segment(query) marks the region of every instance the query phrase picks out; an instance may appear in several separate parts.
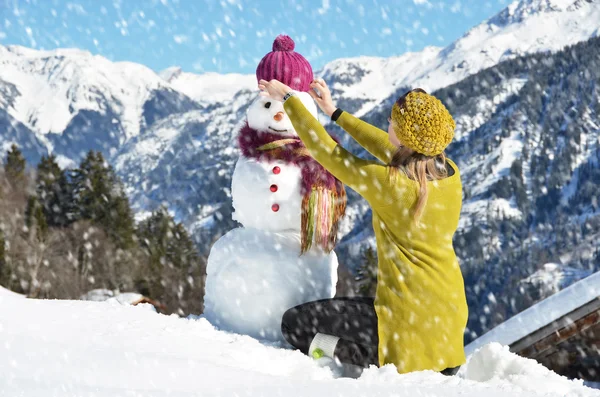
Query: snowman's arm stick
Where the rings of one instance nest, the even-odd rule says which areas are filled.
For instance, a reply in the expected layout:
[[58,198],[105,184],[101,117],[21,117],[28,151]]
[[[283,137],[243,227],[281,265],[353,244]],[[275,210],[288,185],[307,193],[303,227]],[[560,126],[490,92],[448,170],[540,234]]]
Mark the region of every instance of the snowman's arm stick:
[[339,117],[334,121],[354,138],[366,150],[385,164],[390,163],[397,149],[389,140],[388,133],[354,116],[347,112],[343,111]]
[[378,162],[365,160],[352,154],[336,143],[319,122],[304,106],[301,100],[296,96],[292,96],[284,102],[284,108],[298,135],[313,158],[338,179],[360,194],[373,206],[389,204],[389,194],[387,187],[389,179],[387,167]]

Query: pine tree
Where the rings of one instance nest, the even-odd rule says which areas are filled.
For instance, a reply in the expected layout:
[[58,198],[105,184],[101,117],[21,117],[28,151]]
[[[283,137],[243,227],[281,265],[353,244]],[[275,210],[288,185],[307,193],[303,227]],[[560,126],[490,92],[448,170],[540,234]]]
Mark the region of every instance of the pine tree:
[[32,231],[35,227],[36,233],[39,239],[43,239],[47,235],[48,229],[48,224],[41,205],[35,196],[30,196],[28,200],[26,209],[25,214],[25,220],[27,227]]
[[523,180],[523,171],[522,160],[518,159],[512,163],[510,170],[510,176],[512,188],[515,193],[516,202],[519,209],[525,213],[528,211],[528,206],[529,204],[525,186]]
[[133,212],[130,206],[129,202],[119,181],[118,192],[110,199],[108,207],[108,213],[104,225],[106,231],[119,248],[126,249],[132,248],[135,244],[135,222]]
[[158,269],[164,266],[172,266],[179,269],[186,269],[199,260],[199,255],[196,247],[181,223],[176,223],[164,206],[157,210],[148,218],[140,223],[138,230],[138,234],[142,245],[150,254],[150,260],[154,269]]
[[121,183],[112,167],[106,163],[100,152],[90,151],[82,161],[79,168],[74,171],[72,177],[72,190],[78,219],[90,220],[94,224],[102,227],[119,248],[126,249],[133,247],[135,243],[134,238],[135,225],[132,212],[127,198]]
[[62,227],[66,226],[72,222],[74,207],[73,209],[71,188],[65,171],[60,168],[54,155],[47,156],[43,156],[37,167],[36,184],[37,197],[49,226],[56,227]]
[[164,303],[172,310],[178,309],[198,313],[202,312],[203,306],[205,271],[205,264],[200,256],[194,243],[181,223],[176,223],[164,206],[153,212],[151,216],[140,223],[137,232],[141,244],[148,256],[150,272],[143,279],[138,281],[138,287],[144,289],[146,293]]
[[7,153],[6,159],[4,165],[5,174],[8,179],[10,183],[14,185],[20,182],[24,179],[25,175],[26,162],[22,154],[17,145],[13,144],[10,149]]
[[363,250],[361,257],[362,259],[361,264],[358,270],[356,279],[358,283],[357,293],[363,296],[374,297],[376,292],[377,280],[378,262],[375,250],[370,246]]
[[90,220],[101,224],[107,213],[106,207],[111,195],[111,190],[115,182],[111,177],[107,166],[101,153],[99,152],[90,151],[82,161],[79,168],[73,171],[72,180],[74,198],[76,205],[79,219]]

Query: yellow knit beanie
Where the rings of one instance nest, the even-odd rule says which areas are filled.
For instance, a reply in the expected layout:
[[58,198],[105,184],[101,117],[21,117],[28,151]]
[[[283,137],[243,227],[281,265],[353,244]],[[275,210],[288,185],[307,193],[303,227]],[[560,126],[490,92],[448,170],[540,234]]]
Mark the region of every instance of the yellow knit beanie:
[[454,135],[455,123],[450,113],[440,100],[420,90],[410,92],[393,105],[392,114],[393,129],[401,144],[419,153],[429,156],[434,156],[442,153],[452,140]]

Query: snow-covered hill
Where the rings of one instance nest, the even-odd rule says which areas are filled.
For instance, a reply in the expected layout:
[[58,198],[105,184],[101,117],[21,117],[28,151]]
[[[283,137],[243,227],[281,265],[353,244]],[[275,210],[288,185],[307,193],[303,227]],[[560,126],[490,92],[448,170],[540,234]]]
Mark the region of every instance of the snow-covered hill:
[[463,397],[538,396],[598,396],[600,392],[583,386],[581,381],[570,381],[553,373],[535,362],[515,356],[498,344],[488,345],[473,354],[458,376],[448,377],[428,371],[399,376],[393,366],[368,369],[357,379],[334,379],[328,369],[318,367],[313,360],[296,351],[267,346],[249,337],[217,331],[205,319],[191,320],[157,314],[138,306],[122,306],[117,303],[70,301],[44,301],[0,296],[0,395],[17,397],[76,396],[98,396],[301,396],[342,395],[347,397],[360,396],[459,396]]
[[[51,149],[64,164],[76,162],[89,149],[102,150],[124,181],[137,211],[143,212],[165,203],[194,234],[203,251],[207,252],[214,239],[231,227],[229,186],[237,151],[235,140],[236,129],[256,91],[254,75],[197,75],[170,68],[158,74],[141,65],[111,62],[104,58],[79,50],[36,51],[20,47],[0,47],[0,148],[5,149],[12,142],[20,144],[31,163]],[[512,165],[526,152],[533,152],[538,159],[544,156],[541,139],[556,139],[541,133],[542,125],[532,125],[536,118],[545,119],[544,115],[522,113],[537,98],[547,98],[544,93],[532,91],[538,82],[526,73],[491,69],[494,78],[479,79],[478,74],[502,61],[542,51],[557,50],[599,34],[600,0],[522,0],[513,3],[497,15],[477,26],[446,48],[429,47],[422,51],[389,58],[350,58],[333,61],[316,73],[332,84],[337,105],[384,126],[390,104],[405,87],[420,86],[431,91],[452,85],[455,95],[440,93],[453,100],[452,108],[457,120],[457,145],[452,154],[460,164],[466,193],[461,228],[467,230],[490,213],[502,218],[522,219],[524,214],[512,194],[498,188],[510,174]],[[559,180],[563,200],[568,201],[579,188],[578,178],[564,181],[570,174],[583,175],[597,145],[594,139],[597,130],[593,101],[582,102],[584,143]],[[371,240],[368,208],[350,192],[349,215],[342,229],[348,238],[342,242],[357,249]],[[529,198],[540,198],[532,185],[532,161],[523,163],[524,194]],[[502,242],[497,239],[484,247],[502,250]],[[563,101],[554,105],[567,110],[571,105]],[[560,153],[553,151],[549,162],[557,161]],[[559,109],[554,114],[564,117],[564,112]],[[481,90],[470,90],[459,82]],[[486,251],[481,260],[490,259]],[[585,91],[584,86],[572,90]]]

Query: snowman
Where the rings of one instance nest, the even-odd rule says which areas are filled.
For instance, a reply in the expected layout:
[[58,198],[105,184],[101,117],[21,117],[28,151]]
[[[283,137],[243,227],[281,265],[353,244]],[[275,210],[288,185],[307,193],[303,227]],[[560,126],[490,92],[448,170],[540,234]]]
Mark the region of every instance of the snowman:
[[[237,138],[241,153],[232,176],[232,198],[234,210],[232,218],[244,226],[227,233],[212,246],[208,260],[205,301],[205,317],[219,328],[269,341],[284,341],[281,331],[281,317],[287,309],[306,302],[333,297],[336,289],[338,261],[334,251],[339,220],[344,216],[346,200],[343,184],[312,159],[296,133],[280,102],[259,95],[250,106]],[[298,96],[313,115],[317,117],[317,107],[307,91],[313,78],[311,66],[302,56],[294,51],[294,42],[287,36],[280,35],[275,40],[272,51],[262,59],[257,69],[257,79],[278,79],[298,91]]]

